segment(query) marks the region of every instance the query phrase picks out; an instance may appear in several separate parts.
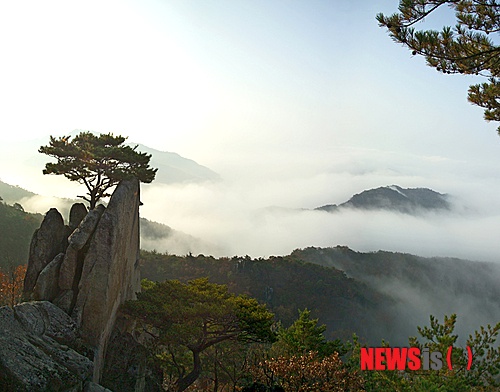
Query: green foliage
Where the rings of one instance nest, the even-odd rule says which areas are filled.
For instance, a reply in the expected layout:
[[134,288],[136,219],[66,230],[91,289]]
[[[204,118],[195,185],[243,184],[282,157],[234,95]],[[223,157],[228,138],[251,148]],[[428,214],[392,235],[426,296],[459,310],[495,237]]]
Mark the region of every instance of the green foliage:
[[[329,322],[332,312],[335,316],[334,326],[360,317],[355,306],[344,307],[348,300],[366,302],[372,292],[365,286],[361,286],[334,268],[327,268],[301,262],[301,258],[311,260],[317,256],[316,262],[327,262],[320,257],[332,256],[325,250],[308,249],[294,252],[292,256],[253,260],[248,257],[220,258],[188,255],[183,257],[143,251],[140,256],[143,276],[174,277],[188,281],[207,274],[211,279],[225,284],[231,292],[246,293],[265,301],[283,323],[278,329],[277,340],[272,346],[261,346],[253,351],[236,340],[229,340],[204,350],[201,360],[203,370],[197,383],[192,385],[196,391],[215,390],[214,386],[232,388],[246,386],[246,390],[270,390],[277,385],[296,385],[292,388],[300,388],[294,375],[308,378],[301,388],[311,388],[310,382],[323,382],[331,368],[334,374],[330,381],[334,383],[340,380],[355,380],[357,387],[372,391],[481,391],[496,390],[500,360],[496,339],[500,325],[484,327],[468,338],[467,345],[472,347],[474,359],[471,370],[466,370],[466,350],[458,344],[459,339],[455,331],[456,316],[445,317],[442,323],[432,316],[429,326],[418,328],[420,338],[410,338],[410,345],[441,351],[445,361],[448,347],[453,344],[453,371],[447,370],[446,362],[440,371],[365,371],[360,374],[359,349],[361,345],[356,336],[351,343],[333,341],[319,319]],[[400,272],[394,271],[398,263],[407,266],[414,280],[420,272],[415,266],[429,268],[429,264],[419,259],[406,260],[409,255],[369,254],[365,267],[379,273],[380,269],[400,276]],[[186,369],[193,365],[193,357],[185,346],[178,344],[163,356],[165,368],[175,375],[174,382],[179,378],[173,358]],[[347,249],[331,249],[343,255],[358,259],[358,266],[366,255],[358,254]],[[352,354],[343,365],[332,356],[335,351],[341,355],[349,348]],[[373,318],[363,322],[373,329],[381,321]],[[374,297],[365,310],[372,309],[376,300],[385,303]],[[297,314],[297,309],[306,309]],[[431,269],[429,275],[437,273]]]
[[56,163],[47,163],[42,173],[64,175],[67,179],[86,185],[88,197],[84,196],[79,196],[90,203],[90,208],[93,209],[99,200],[110,195],[107,191],[122,180],[134,177],[145,183],[153,182],[157,169],[149,168],[150,155],[136,151],[137,146],[133,147],[123,145],[126,139],[122,136],[114,136],[110,134],[102,134],[97,136],[89,132],[82,132],[71,140],[68,136],[57,138],[51,136],[49,145],[40,147],[39,152],[57,159]]
[[253,259],[249,257],[215,258],[211,256],[180,256],[141,251],[141,276],[153,280],[178,279],[184,282],[201,277],[208,276],[211,282],[227,285],[230,292],[249,295],[266,304],[283,326],[288,327],[296,320],[299,309],[307,309],[328,327],[324,333],[326,340],[348,339],[354,331],[365,337],[373,337],[373,341],[380,341],[379,335],[369,335],[374,332],[369,326],[374,324],[391,321],[384,310],[391,305],[391,301],[380,293],[355,280],[349,278],[341,271],[335,268],[321,266],[303,262],[300,258],[295,256],[271,257],[267,259]]
[[[488,78],[489,82],[476,85],[470,87],[468,97],[469,101],[485,109],[485,120],[490,121],[500,121],[500,105],[499,101],[500,93],[500,64],[498,60],[500,53],[500,48],[492,38],[500,32],[500,4],[495,0],[489,1],[467,0],[399,0],[399,12],[389,16],[378,14],[377,19],[381,27],[386,27],[391,37],[395,42],[400,43],[409,48],[414,55],[421,55],[425,57],[428,65],[435,68],[439,71],[448,74],[458,73],[463,74],[482,75]],[[447,6],[455,13],[456,23],[455,27],[444,26],[442,31],[428,30],[417,31],[413,26],[426,18],[437,9],[443,6]]]
[[[223,342],[232,341],[244,343],[273,340],[274,335],[271,329],[274,316],[265,307],[252,298],[230,294],[226,286],[211,283],[205,278],[190,281],[186,284],[173,280],[160,283],[143,282],[143,290],[135,301],[127,301],[123,307],[123,312],[138,322],[139,329],[146,332],[152,339],[152,345],[157,351],[157,356],[163,363],[164,368],[171,374],[177,374],[172,380],[177,390],[183,391],[198,378],[202,371],[202,359],[199,355],[207,349]],[[188,366],[193,369],[188,373]]]
[[258,361],[248,368],[251,385],[263,385],[272,390],[299,391],[313,391],[324,390],[333,391],[362,390],[362,381],[357,370],[347,368],[340,359],[340,355],[347,353],[340,340],[327,341],[323,335],[326,329],[326,325],[318,325],[318,319],[312,319],[310,310],[299,311],[299,317],[287,328],[280,327],[278,331],[278,339],[267,352],[262,353]]
[[330,355],[336,352],[341,354],[345,353],[340,340],[331,341],[327,341],[324,335],[326,329],[326,325],[318,325],[319,319],[311,319],[311,315],[310,310],[306,309],[302,311],[299,310],[299,318],[288,328],[281,327],[278,331],[278,340],[273,347],[273,351],[285,356],[303,355],[311,351],[317,352],[320,358]]

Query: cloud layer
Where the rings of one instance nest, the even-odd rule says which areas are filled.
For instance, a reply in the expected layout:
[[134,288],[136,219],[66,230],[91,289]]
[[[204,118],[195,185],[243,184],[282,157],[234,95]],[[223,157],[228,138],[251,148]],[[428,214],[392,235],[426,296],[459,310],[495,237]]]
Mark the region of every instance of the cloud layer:
[[[243,176],[239,179],[218,183],[175,185],[150,185],[143,188],[143,201],[142,214],[149,219],[156,220],[215,245],[219,249],[215,256],[226,256],[248,254],[255,257],[286,254],[300,247],[346,245],[360,251],[389,250],[427,256],[448,256],[496,262],[500,249],[496,236],[500,228],[500,202],[495,196],[500,188],[495,177],[480,167],[468,167],[468,171],[457,171],[465,163],[432,157],[419,157],[418,166],[407,166],[406,170],[394,170],[382,157],[379,162],[360,163],[354,160],[350,167],[347,162],[338,161],[339,170],[315,174],[303,172],[300,176],[286,175],[279,179],[271,174],[261,178]],[[452,212],[428,213],[416,216],[386,211],[344,211],[334,214],[310,210],[328,203],[341,203],[363,190],[392,184],[408,187],[428,187],[440,192],[450,194],[455,207]],[[402,168],[407,157],[395,157],[391,166]],[[156,250],[169,251],[166,245],[158,244]],[[200,253],[212,253],[213,248],[203,250],[198,248]]]

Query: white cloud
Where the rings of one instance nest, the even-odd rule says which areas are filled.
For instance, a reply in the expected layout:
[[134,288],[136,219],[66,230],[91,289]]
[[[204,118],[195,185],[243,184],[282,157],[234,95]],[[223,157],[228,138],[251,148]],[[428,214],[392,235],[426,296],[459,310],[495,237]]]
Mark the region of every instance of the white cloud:
[[[383,153],[379,160],[374,159],[372,168],[367,164],[361,165],[351,173],[347,171],[319,173],[315,175],[294,177],[289,173],[280,180],[272,175],[268,178],[246,178],[223,183],[171,186],[153,184],[144,188],[142,197],[145,203],[141,211],[145,217],[163,222],[175,228],[218,245],[224,254],[219,255],[249,254],[254,257],[285,254],[299,247],[345,245],[360,251],[389,250],[427,256],[452,256],[478,260],[496,261],[500,250],[496,235],[500,228],[500,202],[494,197],[499,188],[495,177],[480,180],[480,186],[474,186],[474,170],[463,176],[456,171],[464,163],[442,159],[434,159],[426,166],[427,157],[410,157],[394,155],[387,160],[397,166],[410,159],[415,164],[402,173],[380,169],[385,163]],[[306,210],[326,204],[340,204],[356,193],[372,188],[392,184],[408,187],[429,187],[443,193],[451,193],[455,209],[451,212],[425,214],[420,217],[384,211],[345,211],[335,214]],[[347,167],[346,163],[339,160],[340,167]],[[373,159],[378,153],[372,152]]]

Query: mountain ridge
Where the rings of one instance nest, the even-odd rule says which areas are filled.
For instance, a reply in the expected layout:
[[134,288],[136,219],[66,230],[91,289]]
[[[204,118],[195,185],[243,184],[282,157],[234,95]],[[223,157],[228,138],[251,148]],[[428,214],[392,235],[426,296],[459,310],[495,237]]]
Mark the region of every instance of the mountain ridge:
[[313,209],[319,211],[324,211],[332,213],[346,208],[368,210],[374,210],[381,209],[412,214],[418,211],[449,211],[452,206],[449,200],[449,195],[440,193],[428,188],[403,188],[397,185],[390,185],[366,190],[354,195],[347,201],[338,205],[334,204],[329,204]]
[[157,150],[142,144],[133,143],[129,143],[130,146],[138,146],[139,151],[151,154],[150,166],[158,169],[154,183],[164,183],[168,184],[175,183],[194,182],[215,181],[219,181],[221,178],[219,174],[191,159],[183,157],[177,153]]
[[[155,183],[171,184],[191,182],[197,183],[208,181],[220,181],[220,175],[207,167],[202,165],[191,159],[184,157],[177,153],[158,150],[139,143],[127,143],[125,144],[131,146],[138,146],[138,150],[152,155],[150,166],[158,169],[155,181]],[[47,156],[38,152],[40,146],[49,144],[49,134],[44,138],[40,138],[28,140],[23,142],[11,143],[13,145],[0,145],[0,167],[10,167],[11,163],[8,159],[12,150],[16,150],[16,168],[21,172],[25,172],[22,176],[40,175],[46,163],[53,160]],[[67,136],[73,137],[83,131],[78,130],[70,132]],[[0,172],[0,177],[8,174]],[[98,135],[98,132],[91,132]]]

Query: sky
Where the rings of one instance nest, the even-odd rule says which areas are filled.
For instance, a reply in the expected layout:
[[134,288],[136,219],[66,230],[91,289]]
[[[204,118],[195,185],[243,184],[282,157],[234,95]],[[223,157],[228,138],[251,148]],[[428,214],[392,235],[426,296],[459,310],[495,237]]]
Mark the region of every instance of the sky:
[[[297,247],[346,245],[365,251],[382,249],[402,251],[429,256],[454,256],[496,261],[499,249],[495,235],[500,227],[499,177],[500,143],[495,124],[483,122],[481,109],[466,102],[468,85],[482,81],[474,77],[440,74],[401,46],[394,43],[374,19],[378,12],[389,14],[397,9],[398,1],[307,0],[211,0],[29,1],[18,2],[0,1],[0,130],[0,179],[49,197],[72,197],[74,189],[61,179],[48,178],[24,169],[16,150],[33,139],[47,144],[49,135],[62,136],[76,129],[118,134],[158,150],[175,152],[219,172],[224,181],[216,185],[144,186],[142,215],[197,237],[213,245],[199,250],[228,256],[235,253],[262,256],[287,253]],[[326,204],[341,203],[362,190],[392,184],[408,187],[428,187],[457,197],[458,214],[418,218],[389,214],[328,216],[286,209],[314,208]],[[426,19],[422,27],[436,27],[451,20],[446,11]],[[41,211],[54,199],[44,202],[27,201],[25,207]],[[167,250],[167,244],[158,244],[160,252]]]

